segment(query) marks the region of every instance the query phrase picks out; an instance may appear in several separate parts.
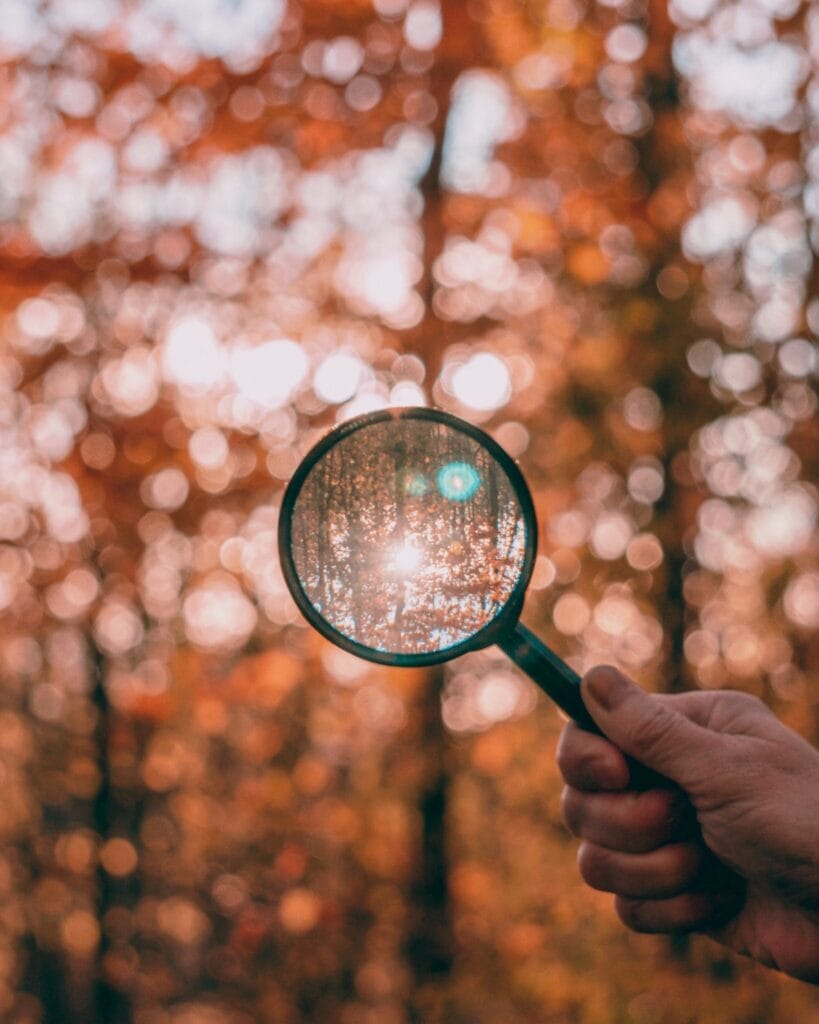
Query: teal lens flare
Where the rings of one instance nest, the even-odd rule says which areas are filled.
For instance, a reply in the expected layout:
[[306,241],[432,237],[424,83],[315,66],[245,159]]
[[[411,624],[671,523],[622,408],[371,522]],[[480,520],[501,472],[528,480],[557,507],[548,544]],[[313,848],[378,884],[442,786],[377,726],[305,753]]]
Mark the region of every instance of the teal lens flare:
[[404,492],[411,497],[422,497],[427,493],[429,486],[426,478],[423,473],[410,471],[403,475]]
[[437,474],[436,480],[438,489],[442,496],[449,500],[456,501],[467,501],[475,495],[481,484],[481,476],[474,466],[465,462],[453,462],[441,467]]

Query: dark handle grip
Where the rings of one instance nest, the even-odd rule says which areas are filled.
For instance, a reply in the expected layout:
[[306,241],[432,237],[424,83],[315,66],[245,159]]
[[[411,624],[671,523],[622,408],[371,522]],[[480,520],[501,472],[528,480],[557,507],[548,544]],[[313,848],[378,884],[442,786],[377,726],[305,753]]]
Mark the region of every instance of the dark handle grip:
[[[542,641],[519,621],[513,630],[499,639],[498,645],[547,695],[583,729],[600,735],[604,734],[583,704],[580,687],[580,677]],[[658,786],[667,787],[672,785],[669,781],[644,765],[627,756],[630,773],[630,785],[641,790]]]
[[580,677],[542,641],[519,621],[513,630],[499,640],[498,645],[556,704],[584,729],[602,735],[602,732],[587,710],[582,700],[580,688]]

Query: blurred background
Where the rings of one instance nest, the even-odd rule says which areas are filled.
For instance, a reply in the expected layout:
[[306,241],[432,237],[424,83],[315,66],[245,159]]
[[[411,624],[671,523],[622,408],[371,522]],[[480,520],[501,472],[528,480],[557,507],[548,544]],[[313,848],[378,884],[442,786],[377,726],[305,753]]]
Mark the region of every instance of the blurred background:
[[336,421],[389,404],[436,404],[483,426],[519,461],[535,492],[541,547],[523,618],[578,670],[612,661],[654,691],[733,686],[759,695],[805,737],[819,739],[816,378],[819,305],[819,8],[786,0],[0,0],[0,1017],[3,1021],[162,1024],[684,1024],[789,1024],[816,1019],[817,991],[730,956],[706,940],[632,936],[616,921],[608,897],[582,887],[558,812],[557,711],[493,649],[431,671],[383,670],[328,646],[302,622],[282,583],[274,542],[280,493],[302,454]]

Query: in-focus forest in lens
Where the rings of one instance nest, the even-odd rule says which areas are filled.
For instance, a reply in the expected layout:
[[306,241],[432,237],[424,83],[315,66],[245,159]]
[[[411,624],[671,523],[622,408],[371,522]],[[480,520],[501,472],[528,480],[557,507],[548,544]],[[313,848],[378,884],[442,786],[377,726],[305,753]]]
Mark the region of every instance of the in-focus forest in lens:
[[495,649],[428,671],[373,667],[331,646],[304,624],[287,592],[275,552],[282,489],[303,454],[337,421],[387,405],[435,404],[482,426],[521,464],[537,503],[540,550],[522,619],[580,672],[605,660],[657,691],[731,686],[757,694],[802,735],[819,740],[816,373],[819,320],[819,8],[792,0],[2,0],[0,21],[0,1019],[16,1024],[791,1024],[815,1019],[817,991],[727,954],[704,938],[670,940],[626,933],[606,896],[583,887],[558,809],[557,710]]

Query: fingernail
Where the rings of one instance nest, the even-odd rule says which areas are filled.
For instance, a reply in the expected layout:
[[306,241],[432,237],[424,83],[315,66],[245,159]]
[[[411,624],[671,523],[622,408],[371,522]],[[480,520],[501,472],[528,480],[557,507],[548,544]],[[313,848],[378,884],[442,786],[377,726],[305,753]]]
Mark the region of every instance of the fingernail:
[[613,710],[622,701],[629,687],[627,679],[615,669],[608,666],[594,668],[586,677],[585,684],[587,693],[600,707],[606,710]]

